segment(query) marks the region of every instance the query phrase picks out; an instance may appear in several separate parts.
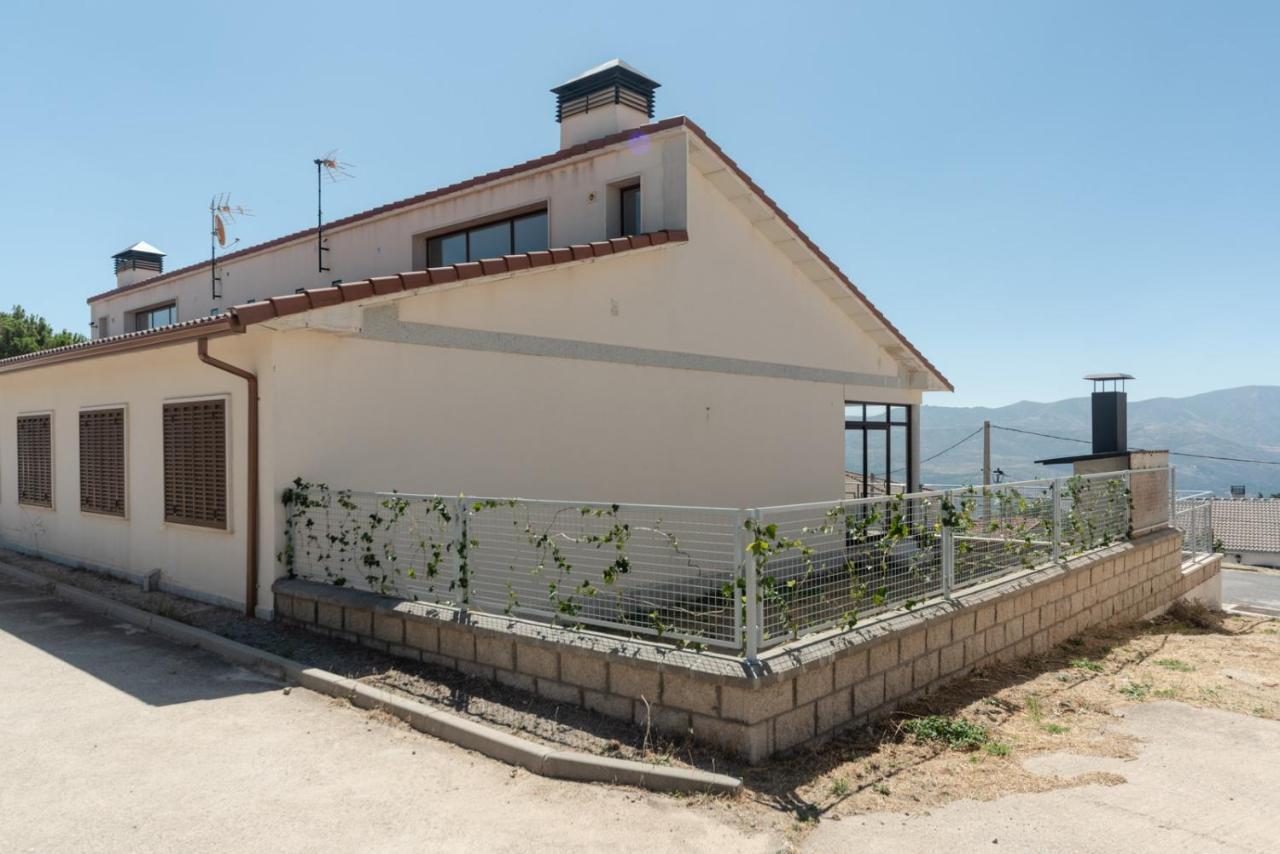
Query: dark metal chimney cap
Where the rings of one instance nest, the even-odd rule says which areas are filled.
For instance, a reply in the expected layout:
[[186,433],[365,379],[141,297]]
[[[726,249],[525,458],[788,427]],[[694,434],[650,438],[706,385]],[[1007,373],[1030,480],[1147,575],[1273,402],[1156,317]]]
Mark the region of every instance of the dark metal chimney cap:
[[1106,382],[1112,382],[1112,390],[1117,390],[1116,384],[1119,384],[1119,390],[1124,391],[1124,381],[1133,380],[1136,378],[1128,373],[1112,372],[1114,373],[1101,373],[1085,375],[1083,379],[1093,382],[1095,391],[1099,391],[1099,383],[1102,383],[1102,390],[1106,391]]
[[650,119],[654,116],[654,91],[661,85],[620,59],[613,59],[588,70],[551,90],[557,97],[557,123],[576,114],[587,112],[609,103],[622,104],[643,113]]

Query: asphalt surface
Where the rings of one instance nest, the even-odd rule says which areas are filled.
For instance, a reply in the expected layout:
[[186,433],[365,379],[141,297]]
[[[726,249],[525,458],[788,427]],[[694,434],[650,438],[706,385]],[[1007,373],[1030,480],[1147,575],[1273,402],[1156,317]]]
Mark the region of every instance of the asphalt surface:
[[1258,572],[1223,569],[1223,603],[1226,607],[1280,618],[1280,571]]

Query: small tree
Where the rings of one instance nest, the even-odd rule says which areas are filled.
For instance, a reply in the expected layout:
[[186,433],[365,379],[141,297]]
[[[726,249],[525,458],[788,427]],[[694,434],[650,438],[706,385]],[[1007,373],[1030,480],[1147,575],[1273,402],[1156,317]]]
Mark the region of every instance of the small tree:
[[21,306],[15,305],[11,312],[0,311],[0,358],[7,358],[85,341],[85,336],[65,330],[58,332],[41,316],[27,313]]

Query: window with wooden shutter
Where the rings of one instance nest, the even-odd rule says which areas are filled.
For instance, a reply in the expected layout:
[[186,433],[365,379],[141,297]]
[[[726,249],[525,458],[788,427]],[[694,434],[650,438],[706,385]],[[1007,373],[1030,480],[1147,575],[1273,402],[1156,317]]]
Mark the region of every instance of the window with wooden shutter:
[[226,405],[223,399],[215,399],[164,404],[163,411],[164,496],[166,521],[221,529],[227,528]]
[[80,411],[79,429],[80,455],[80,506],[83,511],[120,516],[125,516],[125,412],[123,408]]
[[18,498],[20,503],[48,507],[53,507],[52,451],[51,414],[21,416],[17,418],[17,456]]

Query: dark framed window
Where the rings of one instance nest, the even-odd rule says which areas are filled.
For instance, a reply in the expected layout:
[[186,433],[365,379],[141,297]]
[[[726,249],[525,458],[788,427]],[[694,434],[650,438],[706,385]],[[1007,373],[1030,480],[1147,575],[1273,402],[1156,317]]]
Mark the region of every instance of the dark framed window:
[[79,422],[80,468],[80,505],[82,511],[123,517],[125,512],[126,467],[125,462],[125,410],[121,408],[81,410]]
[[21,416],[17,417],[17,470],[19,503],[52,508],[53,504],[52,453],[52,416],[48,414]]
[[427,242],[427,262],[430,268],[535,251],[546,250],[549,246],[548,219],[546,209],[506,219],[490,222],[430,238]]
[[845,449],[846,497],[855,498],[904,493],[915,490],[916,484],[912,483],[911,430],[911,409],[905,405],[864,402],[845,402]]
[[633,236],[641,233],[641,192],[639,183],[619,189],[620,236]]
[[176,306],[173,302],[163,305],[134,312],[134,331],[142,331],[172,324],[177,323]]
[[227,529],[227,491],[226,404],[223,398],[166,403],[163,408],[164,508],[164,521],[219,529]]

